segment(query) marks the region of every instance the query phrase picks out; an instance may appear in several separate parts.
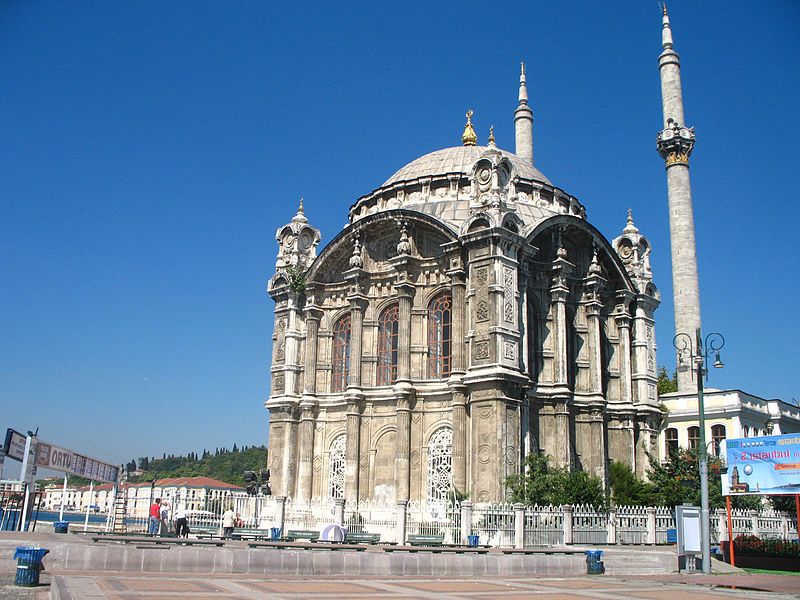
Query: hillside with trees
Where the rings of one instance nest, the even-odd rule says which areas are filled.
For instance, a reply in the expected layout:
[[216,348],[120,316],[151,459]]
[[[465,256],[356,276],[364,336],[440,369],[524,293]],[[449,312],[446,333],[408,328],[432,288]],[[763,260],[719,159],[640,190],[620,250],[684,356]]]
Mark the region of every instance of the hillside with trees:
[[267,448],[263,446],[243,446],[239,448],[235,443],[231,449],[217,448],[212,451],[205,449],[201,453],[191,452],[186,456],[164,455],[160,458],[148,457],[141,457],[126,464],[129,482],[148,482],[154,479],[203,476],[238,485],[243,485],[243,471],[248,470],[257,470],[267,467]]

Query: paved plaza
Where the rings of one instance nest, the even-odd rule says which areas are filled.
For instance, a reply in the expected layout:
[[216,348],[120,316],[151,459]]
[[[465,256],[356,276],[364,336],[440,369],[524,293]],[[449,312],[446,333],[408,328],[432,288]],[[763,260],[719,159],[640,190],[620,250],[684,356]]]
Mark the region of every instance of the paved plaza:
[[511,599],[560,600],[599,599],[697,600],[730,598],[778,600],[788,598],[800,598],[800,577],[773,575],[664,575],[641,577],[590,576],[563,578],[486,577],[478,579],[445,579],[410,577],[362,578],[338,577],[256,577],[251,575],[214,577],[189,577],[176,574],[148,575],[126,575],[103,573],[64,573],[44,577],[42,581],[51,583],[35,590],[0,586],[0,599],[41,600],[48,598],[56,600],[173,600],[185,598],[193,600],[314,599],[382,598],[396,600],[412,598],[461,599]]

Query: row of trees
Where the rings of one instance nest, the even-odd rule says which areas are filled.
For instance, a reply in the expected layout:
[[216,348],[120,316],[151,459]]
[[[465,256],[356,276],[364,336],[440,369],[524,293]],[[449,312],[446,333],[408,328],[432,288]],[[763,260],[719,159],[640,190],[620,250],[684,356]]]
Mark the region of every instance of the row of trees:
[[[235,443],[231,449],[217,447],[213,453],[205,448],[200,456],[195,452],[190,452],[185,456],[177,456],[164,453],[161,460],[164,461],[176,458],[181,460],[185,460],[198,462],[206,459],[212,456],[216,457],[221,454],[243,452],[254,446],[249,447],[245,445],[240,448]],[[138,463],[135,458],[125,464],[125,470],[130,474],[136,471],[149,471],[152,463],[156,461],[155,457],[150,458],[146,456],[138,458]]]
[[[611,505],[658,506],[674,506],[686,503],[700,506],[700,484],[698,452],[694,450],[680,448],[670,454],[669,460],[662,464],[657,458],[651,457],[646,480],[636,476],[627,465],[612,461],[609,471],[609,494],[604,489],[603,482],[597,477],[585,472],[550,466],[547,455],[530,454],[525,461],[523,474],[509,477],[507,481],[512,501],[532,505],[590,504],[600,509],[606,509]],[[722,495],[720,475],[725,467],[723,459],[709,455],[709,505],[712,509],[725,507],[725,499]],[[762,506],[761,497],[754,495],[732,497],[733,508],[757,509]],[[794,499],[788,496],[767,496],[775,510],[794,511]]]

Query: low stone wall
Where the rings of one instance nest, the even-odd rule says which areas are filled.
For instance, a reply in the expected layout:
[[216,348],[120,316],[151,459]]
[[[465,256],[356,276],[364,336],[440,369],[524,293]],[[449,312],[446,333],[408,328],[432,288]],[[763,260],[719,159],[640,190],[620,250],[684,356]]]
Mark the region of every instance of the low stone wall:
[[[169,545],[138,547],[134,544],[92,542],[80,535],[37,534],[28,536],[1,534],[0,539],[0,570],[11,573],[15,566],[13,555],[15,546],[38,546],[51,549],[43,562],[50,573],[63,570],[139,573],[304,575],[408,576],[477,577],[485,575],[524,576],[563,576],[586,574],[586,562],[582,549],[570,547],[539,553],[507,555],[495,549],[486,554],[465,554],[422,552],[384,552],[380,546],[369,546],[365,552],[334,550],[322,545],[319,549],[297,549],[250,548],[243,542],[229,542],[223,547]],[[670,572],[668,552],[645,553],[643,548],[639,553],[647,557],[647,569],[638,572]],[[615,563],[634,569],[636,565],[645,566],[642,560],[633,560],[625,553],[607,553],[604,557],[608,573],[618,570]]]

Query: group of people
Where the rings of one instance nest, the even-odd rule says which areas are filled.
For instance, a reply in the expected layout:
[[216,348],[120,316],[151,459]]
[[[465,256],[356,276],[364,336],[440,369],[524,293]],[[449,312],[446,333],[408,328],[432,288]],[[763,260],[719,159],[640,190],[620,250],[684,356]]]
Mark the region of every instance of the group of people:
[[[171,507],[169,502],[160,498],[156,498],[149,511],[149,516],[148,531],[149,535],[163,535],[172,533],[173,529],[173,524],[170,520],[170,513]],[[174,532],[177,537],[188,537],[189,530],[185,508],[180,507],[174,515]]]

